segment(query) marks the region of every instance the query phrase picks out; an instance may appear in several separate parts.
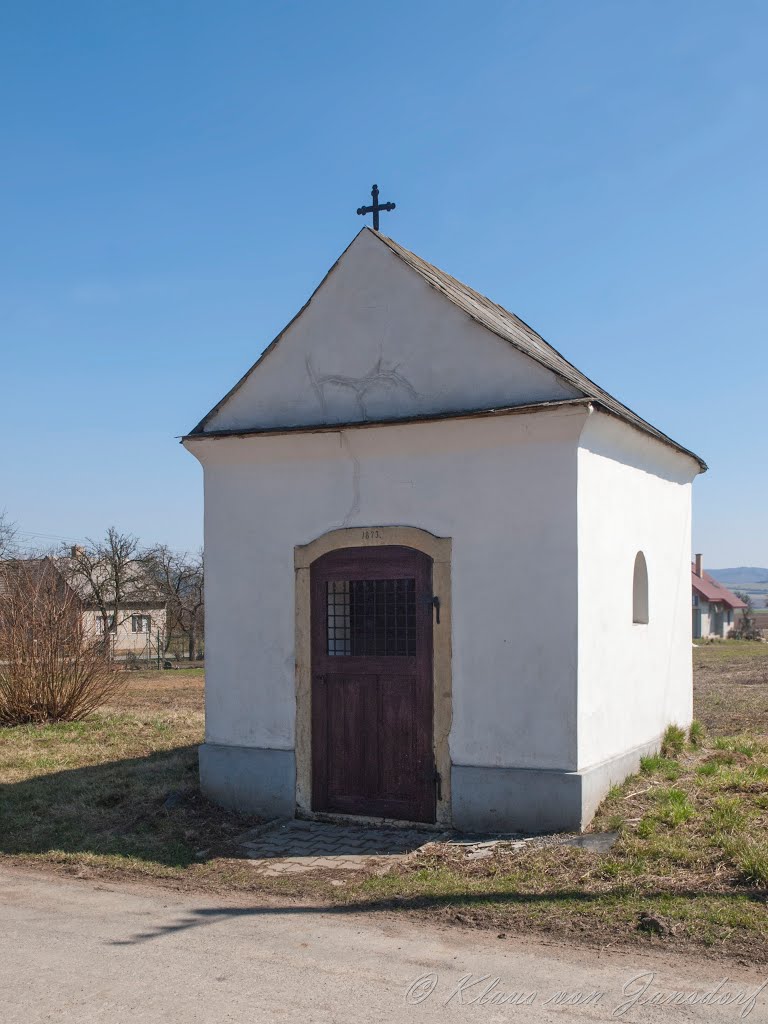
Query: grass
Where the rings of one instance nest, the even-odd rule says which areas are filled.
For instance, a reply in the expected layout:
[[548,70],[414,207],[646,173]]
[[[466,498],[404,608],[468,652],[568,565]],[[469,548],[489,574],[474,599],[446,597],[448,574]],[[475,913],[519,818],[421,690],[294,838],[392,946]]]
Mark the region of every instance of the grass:
[[640,766],[642,774],[648,774],[652,775],[659,772],[666,780],[673,781],[678,778],[681,773],[682,769],[678,761],[673,758],[665,756],[661,754],[656,754],[641,758]]
[[154,874],[193,864],[198,849],[237,825],[200,797],[197,778],[197,748],[203,728],[202,669],[170,673],[132,673],[119,706],[107,707],[83,722],[21,726],[0,731],[0,818],[3,824],[0,846],[1,855],[77,862],[82,856],[92,864],[126,865]]
[[[563,846],[521,852],[497,849],[491,858],[469,863],[455,852],[437,852],[387,876],[367,879],[360,887],[369,898],[389,898],[396,906],[419,907],[483,926],[537,930],[607,943],[662,942],[743,956],[751,961],[768,962],[768,735],[768,646],[752,643],[731,642],[694,650],[696,721],[689,731],[669,729],[662,753],[642,759],[640,774],[611,789],[589,830],[620,832],[615,846],[604,856]],[[637,915],[644,910],[667,919],[675,938],[655,939],[637,933]],[[359,889],[349,895],[359,899]]]
[[673,758],[678,756],[684,751],[686,744],[686,734],[685,730],[675,724],[670,724],[667,728],[662,739],[661,750],[661,754],[666,758]]
[[[301,898],[372,911],[403,912],[508,932],[523,930],[603,944],[674,943],[768,963],[768,646],[731,642],[694,649],[696,728],[668,731],[663,752],[643,759],[639,774],[610,790],[590,830],[619,832],[614,848],[604,854],[559,845],[522,850],[499,846],[489,858],[469,861],[462,849],[438,843],[384,875],[322,872],[274,879],[255,874],[231,841],[254,821],[216,808],[200,795],[197,777],[197,747],[203,731],[202,674],[199,670],[133,673],[119,703],[82,723],[0,729],[0,861],[113,878],[150,878],[162,885],[233,894],[249,900],[273,896]],[[665,917],[675,934],[663,940],[637,931],[637,917],[642,910]]]
[[745,882],[750,883],[764,887],[768,885],[768,842],[755,840],[750,838],[744,838],[732,848],[732,854]]
[[703,745],[707,734],[706,727],[700,722],[694,719],[689,727],[688,734],[688,741],[692,747],[699,747]]

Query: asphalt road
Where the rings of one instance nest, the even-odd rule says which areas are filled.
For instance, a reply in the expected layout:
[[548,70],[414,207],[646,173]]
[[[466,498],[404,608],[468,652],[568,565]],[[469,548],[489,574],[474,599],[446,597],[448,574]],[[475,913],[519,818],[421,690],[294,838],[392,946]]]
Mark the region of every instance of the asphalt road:
[[[505,1021],[570,1023],[621,1020],[646,1024],[700,1021],[768,1021],[768,985],[751,1001],[766,976],[757,971],[655,952],[629,954],[542,943],[517,936],[500,940],[493,933],[433,926],[391,915],[341,913],[301,906],[245,906],[213,898],[6,870],[0,871],[0,1021],[4,1024],[107,1022],[111,1024],[313,1022]],[[699,1002],[678,1005],[648,1003],[657,994],[668,1000],[677,992]],[[740,1002],[716,1006],[716,1000],[739,994]]]

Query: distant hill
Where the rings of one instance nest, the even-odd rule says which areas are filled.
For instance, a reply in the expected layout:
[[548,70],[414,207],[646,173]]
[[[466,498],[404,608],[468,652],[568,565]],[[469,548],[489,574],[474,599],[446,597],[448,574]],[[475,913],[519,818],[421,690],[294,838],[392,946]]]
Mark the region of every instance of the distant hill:
[[768,568],[752,567],[743,567],[738,567],[706,570],[717,580],[729,586],[733,585],[744,586],[751,584],[768,584]]

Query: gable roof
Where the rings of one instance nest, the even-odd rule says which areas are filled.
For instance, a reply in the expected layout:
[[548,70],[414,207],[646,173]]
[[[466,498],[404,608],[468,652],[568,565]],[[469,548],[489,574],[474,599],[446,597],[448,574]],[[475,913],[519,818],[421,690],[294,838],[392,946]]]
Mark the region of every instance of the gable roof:
[[[699,456],[680,445],[601,388],[582,373],[519,317],[397,243],[392,239],[365,226],[359,234],[369,232],[407,266],[421,276],[427,284],[476,322],[581,392],[585,398],[602,409],[690,457],[699,464],[702,471],[706,471],[707,465]],[[348,246],[317,287],[308,301],[270,344],[242,378],[187,436],[197,436],[207,433],[268,433],[263,429],[228,431],[206,431],[206,425],[277,345],[293,323],[299,318],[348,250]],[[552,402],[541,402],[542,406],[550,407]],[[369,425],[364,422],[357,426]]]
[[723,603],[734,609],[741,609],[746,608],[746,604],[731,591],[704,570],[701,576],[696,575],[695,563],[691,564],[693,590],[707,601]]

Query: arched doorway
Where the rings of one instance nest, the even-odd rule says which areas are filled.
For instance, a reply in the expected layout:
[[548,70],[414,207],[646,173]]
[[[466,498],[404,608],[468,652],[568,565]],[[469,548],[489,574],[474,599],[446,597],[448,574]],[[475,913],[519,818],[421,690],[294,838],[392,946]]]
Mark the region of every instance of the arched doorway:
[[[433,820],[442,825],[451,824],[451,762],[449,744],[452,714],[451,617],[451,539],[433,535],[420,528],[408,526],[341,527],[294,549],[296,612],[296,805],[298,813],[306,816],[323,815],[315,798],[315,744],[313,740],[315,708],[313,673],[313,629],[321,628],[312,613],[313,605],[322,609],[322,598],[313,600],[312,576],[323,570],[323,556],[347,551],[361,559],[387,548],[405,548],[413,555],[423,555],[431,569],[431,596],[439,599],[439,609],[424,602],[421,614],[431,613],[431,755],[429,784],[432,790]],[[331,812],[379,816],[368,803],[365,810]],[[329,655],[325,656],[334,659],[331,668],[345,662],[352,667],[347,655]],[[413,813],[411,809],[398,812],[395,817]],[[404,574],[393,578],[418,578]],[[393,655],[382,655],[392,663]],[[344,635],[331,638],[344,641]],[[405,820],[431,820],[409,817]],[[391,751],[385,751],[385,757],[391,757]],[[427,651],[430,644],[425,633]],[[345,582],[340,578],[332,582]]]
[[381,547],[340,549],[320,557],[311,566],[312,726],[312,810],[429,822],[435,821],[436,780],[432,733],[432,626],[434,610],[432,588],[432,560],[424,553],[407,547],[390,545]]

